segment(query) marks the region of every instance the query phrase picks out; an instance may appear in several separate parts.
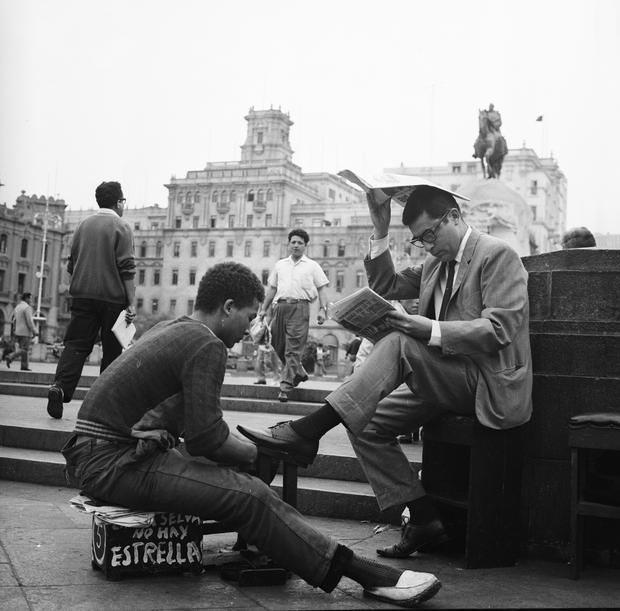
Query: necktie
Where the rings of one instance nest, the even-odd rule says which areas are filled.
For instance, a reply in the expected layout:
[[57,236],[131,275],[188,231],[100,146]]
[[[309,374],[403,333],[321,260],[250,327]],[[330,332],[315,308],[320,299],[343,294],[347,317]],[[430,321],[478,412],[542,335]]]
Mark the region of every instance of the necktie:
[[442,301],[439,315],[438,320],[440,321],[445,320],[446,311],[452,294],[452,290],[453,286],[456,261],[453,260],[448,263],[448,276],[446,285]]

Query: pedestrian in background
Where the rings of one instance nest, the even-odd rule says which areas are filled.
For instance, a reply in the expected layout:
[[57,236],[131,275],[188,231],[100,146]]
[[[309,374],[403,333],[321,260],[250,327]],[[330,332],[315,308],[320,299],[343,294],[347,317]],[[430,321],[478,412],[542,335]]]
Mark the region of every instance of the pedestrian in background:
[[577,227],[569,230],[563,235],[562,242],[562,249],[596,247],[596,241],[590,230],[585,227]]
[[33,313],[31,305],[32,294],[29,291],[22,294],[20,303],[15,307],[12,316],[15,337],[16,349],[5,357],[6,367],[10,367],[11,363],[14,359],[21,358],[21,365],[20,369],[23,371],[32,371],[29,367],[29,352],[32,340],[37,334],[33,319]]
[[307,380],[308,376],[301,362],[301,357],[308,338],[310,306],[318,297],[319,303],[317,322],[321,326],[325,320],[327,311],[327,299],[325,288],[329,282],[319,264],[307,257],[305,251],[310,238],[305,229],[292,229],[288,235],[289,256],[277,262],[268,279],[268,286],[264,302],[258,315],[263,319],[273,302],[274,317],[271,324],[272,342],[278,356],[284,365],[280,379],[280,392],[277,398],[282,402],[287,402],[290,391],[300,383]]
[[77,227],[73,236],[67,267],[71,280],[69,291],[72,298],[70,319],[64,339],[64,347],[57,366],[54,382],[48,390],[47,413],[54,418],[62,418],[63,404],[70,401],[80,378],[84,364],[100,334],[103,353],[100,368],[101,373],[122,351],[122,347],[112,332],[112,327],[122,311],[126,309],[126,323],[131,323],[135,316],[133,305],[135,294],[134,276],[135,270],[133,235],[130,226],[121,219],[126,201],[119,181],[101,182],[94,193],[100,210],[82,221]]

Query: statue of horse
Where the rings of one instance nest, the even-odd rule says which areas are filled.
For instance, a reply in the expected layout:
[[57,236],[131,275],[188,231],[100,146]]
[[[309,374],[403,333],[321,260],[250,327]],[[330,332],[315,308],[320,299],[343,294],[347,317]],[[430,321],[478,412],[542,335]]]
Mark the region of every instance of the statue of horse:
[[503,159],[507,152],[507,145],[505,140],[500,131],[494,128],[488,118],[488,110],[479,110],[479,133],[474,145],[474,153],[472,156],[481,160],[482,171],[485,178],[499,178],[501,171]]

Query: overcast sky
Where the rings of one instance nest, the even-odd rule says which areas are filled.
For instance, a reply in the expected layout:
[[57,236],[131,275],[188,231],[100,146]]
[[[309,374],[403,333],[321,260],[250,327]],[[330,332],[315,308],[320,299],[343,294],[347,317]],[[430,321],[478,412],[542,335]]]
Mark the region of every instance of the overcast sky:
[[282,108],[294,122],[290,135],[296,163],[305,171],[335,172],[346,167],[369,173],[397,165],[440,165],[470,158],[477,131],[477,110],[493,102],[503,117],[503,132],[511,149],[526,144],[542,156],[553,155],[568,179],[568,225],[586,225],[594,231],[620,233],[620,209],[616,180],[620,167],[620,3],[616,0],[421,1],[415,0],[271,0],[264,2],[241,0],[0,0],[0,183],[0,202],[12,204],[21,191],[63,198],[72,209],[94,207],[94,187],[103,180],[121,180],[130,207],[168,203],[164,182],[215,161],[238,160],[246,131],[247,109]]

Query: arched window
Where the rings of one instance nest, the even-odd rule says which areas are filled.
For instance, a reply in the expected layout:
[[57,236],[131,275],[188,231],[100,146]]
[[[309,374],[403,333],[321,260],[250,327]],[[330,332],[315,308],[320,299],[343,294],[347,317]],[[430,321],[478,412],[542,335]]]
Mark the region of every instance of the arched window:
[[267,190],[266,195],[266,201],[273,201],[273,191],[271,188]]
[[0,253],[5,254],[7,251],[7,234],[1,234],[0,237]]
[[221,193],[220,201],[223,205],[224,204],[228,203],[228,192],[225,190],[224,189]]
[[213,191],[212,196],[212,202],[217,203],[218,201],[218,191]]
[[249,202],[253,202],[254,200],[254,191],[251,189],[250,189],[247,194],[247,201]]
[[160,241],[159,240],[156,244],[156,257],[161,257],[162,253],[162,242]]
[[21,242],[20,256],[25,259],[28,255],[28,240],[24,237]]
[[344,240],[340,240],[338,244],[338,257],[344,257],[345,255],[345,245]]
[[257,202],[259,203],[263,203],[264,201],[264,191],[261,189],[259,189],[257,193]]
[[139,256],[143,258],[147,256],[147,242],[143,240],[140,246]]

